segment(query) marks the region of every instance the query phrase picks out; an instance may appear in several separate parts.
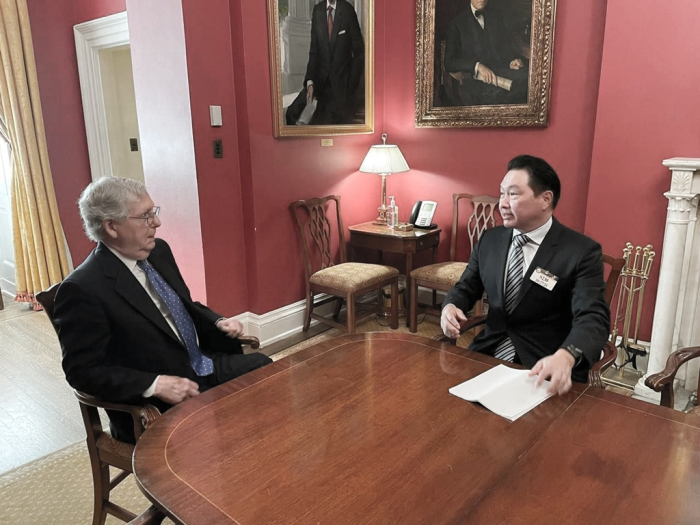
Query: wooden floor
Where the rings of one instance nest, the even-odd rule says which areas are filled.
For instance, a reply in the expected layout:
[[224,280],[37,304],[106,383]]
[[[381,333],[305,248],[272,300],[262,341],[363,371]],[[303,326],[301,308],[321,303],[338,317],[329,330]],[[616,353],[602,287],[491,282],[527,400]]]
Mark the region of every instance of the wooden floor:
[[76,399],[65,379],[61,366],[61,354],[57,337],[45,314],[29,309],[26,304],[17,303],[4,295],[5,310],[0,311],[0,474],[84,439],[85,433]]

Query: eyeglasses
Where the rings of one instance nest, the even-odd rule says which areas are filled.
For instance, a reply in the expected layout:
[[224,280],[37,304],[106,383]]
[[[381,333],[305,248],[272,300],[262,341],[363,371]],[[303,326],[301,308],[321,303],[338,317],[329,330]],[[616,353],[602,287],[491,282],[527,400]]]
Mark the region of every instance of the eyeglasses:
[[129,216],[128,218],[138,219],[141,220],[145,220],[149,226],[154,226],[156,221],[155,222],[155,218],[159,216],[161,208],[160,206],[155,206],[152,210],[140,216]]

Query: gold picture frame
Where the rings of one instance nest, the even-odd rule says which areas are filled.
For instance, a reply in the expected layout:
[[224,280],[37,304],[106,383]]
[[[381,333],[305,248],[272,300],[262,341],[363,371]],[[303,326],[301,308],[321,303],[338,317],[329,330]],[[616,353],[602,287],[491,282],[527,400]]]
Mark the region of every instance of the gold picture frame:
[[[268,21],[274,137],[327,136],[370,133],[374,132],[374,0],[337,0],[330,31],[327,23],[326,0],[268,0]],[[306,90],[309,78],[314,87],[313,112],[307,106]],[[364,54],[359,53],[364,46]]]
[[[416,106],[415,123],[417,127],[544,127],[548,126],[552,70],[552,61],[556,6],[555,0],[464,0],[416,0]],[[492,86],[483,81],[481,65],[493,61],[500,69],[493,67]],[[474,40],[483,38],[487,28],[491,33],[488,40]],[[484,6],[480,12],[472,8],[473,3]],[[477,23],[481,25],[484,33],[479,32]],[[489,47],[483,42],[492,42]]]

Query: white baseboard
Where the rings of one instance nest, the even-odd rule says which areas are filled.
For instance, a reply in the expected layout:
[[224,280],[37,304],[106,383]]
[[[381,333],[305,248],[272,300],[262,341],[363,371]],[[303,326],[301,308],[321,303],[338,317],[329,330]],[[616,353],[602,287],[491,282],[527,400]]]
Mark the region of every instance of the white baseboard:
[[[302,300],[261,315],[248,312],[235,316],[244,326],[244,333],[259,338],[262,348],[285,338],[301,332],[303,328],[306,301]],[[315,309],[314,312],[325,316],[333,313],[335,303],[331,302]],[[318,302],[330,296],[325,294],[315,296]],[[315,326],[319,322],[312,319],[311,326]]]
[[[244,326],[244,332],[259,339],[262,347],[266,346],[301,332],[303,327],[306,300],[302,300],[261,315],[248,312],[235,316]],[[331,316],[335,303],[331,302],[313,310],[318,314]],[[432,299],[430,290],[419,288],[419,301],[429,303]],[[375,291],[359,298],[358,302],[370,302],[375,300]],[[317,302],[321,301],[329,296],[325,294],[316,295]],[[438,292],[438,303],[444,296],[444,292]],[[311,326],[317,325],[318,321],[312,319]]]

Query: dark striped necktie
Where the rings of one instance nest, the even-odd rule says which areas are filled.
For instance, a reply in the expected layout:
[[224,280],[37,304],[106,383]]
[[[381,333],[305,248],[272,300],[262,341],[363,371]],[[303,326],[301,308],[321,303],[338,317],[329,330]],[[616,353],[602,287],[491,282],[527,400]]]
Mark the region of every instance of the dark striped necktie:
[[[524,233],[514,236],[512,243],[513,247],[510,256],[505,286],[504,306],[507,313],[511,314],[514,308],[516,300],[524,278],[524,257],[522,247],[531,240]],[[513,361],[515,356],[515,349],[509,336],[505,338],[496,349],[494,356],[499,359],[507,361]]]

